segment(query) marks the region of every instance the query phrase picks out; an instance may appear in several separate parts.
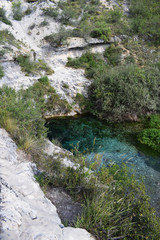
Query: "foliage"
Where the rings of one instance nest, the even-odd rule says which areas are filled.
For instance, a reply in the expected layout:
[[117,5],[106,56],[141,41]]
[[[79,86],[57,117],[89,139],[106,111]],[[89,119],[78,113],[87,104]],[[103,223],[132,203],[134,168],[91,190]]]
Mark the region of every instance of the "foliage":
[[95,103],[95,107],[99,113],[106,117],[111,115],[115,117],[115,119],[119,117],[128,112],[130,113],[141,114],[150,111],[158,110],[157,98],[158,96],[158,89],[156,91],[156,86],[158,87],[159,83],[158,84],[159,79],[158,75],[159,75],[158,71],[153,69],[152,76],[147,70],[138,68],[138,67],[132,64],[131,65],[127,65],[115,67],[107,70],[101,69],[95,73],[94,78],[94,82],[91,88],[91,98]]
[[12,34],[7,31],[9,30],[4,30],[0,31],[0,45],[4,45],[6,42],[10,45],[14,46],[18,48],[20,48],[18,42],[17,42]]
[[49,84],[49,80],[47,76],[44,76],[42,77],[38,80],[41,84],[46,85],[48,86]]
[[121,61],[121,57],[122,49],[119,47],[115,46],[115,44],[111,44],[108,49],[107,47],[104,53],[104,57],[108,58],[107,59],[107,63],[112,65],[114,66],[118,65]]
[[33,10],[32,9],[28,7],[24,13],[26,15],[30,15],[31,14]]
[[19,55],[17,58],[17,60],[21,67],[22,71],[26,72],[28,74],[38,74],[40,70],[41,71],[45,71],[46,74],[49,75],[53,74],[54,72],[43,60],[39,59],[37,62],[31,61],[29,55]]
[[11,25],[11,23],[7,18],[5,14],[5,10],[2,8],[0,8],[0,21],[1,21],[8,25]]
[[[9,131],[12,136],[17,142],[20,146],[24,146],[24,147],[27,151],[30,147],[34,148],[33,142],[37,141],[45,136],[46,132],[46,128],[44,126],[44,121],[41,117],[41,108],[40,103],[36,102],[33,102],[33,100],[23,95],[23,91],[19,91],[16,95],[16,92],[12,89],[5,86],[4,87],[0,89],[0,107],[1,109],[0,114],[1,118],[0,123],[2,127]],[[30,145],[29,142],[29,138],[30,140]]]
[[41,22],[39,26],[41,27],[45,27],[45,26],[49,25],[49,22],[45,20]]
[[123,15],[123,12],[119,9],[121,8],[115,7],[114,8],[114,9],[109,10],[106,15],[106,21],[110,23],[115,23],[120,21]]
[[70,111],[70,106],[56,94],[55,89],[50,86],[46,78],[42,77],[40,82],[35,83],[35,84],[26,90],[21,90],[16,93],[14,90],[5,86],[0,89],[0,125],[10,132],[10,133],[19,146],[27,151],[34,151],[34,147],[38,152],[38,146],[37,142],[41,142],[41,141],[46,135],[47,128],[44,125],[45,122],[42,116],[46,111],[50,110],[54,111],[55,108],[57,112],[57,109],[65,111]]
[[[89,89],[89,99],[93,104],[90,110],[93,114],[107,119],[118,120],[122,120],[124,115],[127,113],[136,114],[145,114],[146,112],[159,111],[159,69],[154,67],[141,68],[133,64],[123,65],[117,66],[110,68],[104,63],[101,57],[95,54],[90,53],[86,53],[77,59],[68,59],[67,66],[78,68],[85,68],[87,77],[92,78],[94,80]],[[110,48],[106,50],[105,55],[107,55],[112,64],[115,64],[113,56],[117,51],[122,51],[111,46]]]
[[94,76],[93,75],[97,66],[103,66],[104,64],[104,63],[101,56],[99,54],[95,54],[88,52],[87,52],[80,57],[81,58],[76,58],[74,59],[68,58],[68,61],[66,65],[68,67],[80,68],[84,68],[86,71],[86,76],[90,78]]
[[131,30],[134,34],[138,34],[148,40],[153,44],[158,45],[160,44],[160,20],[159,22],[160,17],[159,4],[159,0],[155,0],[151,1],[147,0],[130,0],[130,12],[129,10],[130,18],[130,22]]
[[56,20],[58,16],[59,13],[58,8],[54,8],[51,7],[43,9],[43,14],[47,16],[51,17]]
[[77,93],[75,98],[75,102],[78,103],[82,111],[85,112],[86,111],[87,112],[89,108],[90,110],[90,105],[91,105],[89,101],[88,102],[88,98],[84,97],[85,96],[79,93]]
[[95,26],[91,32],[91,37],[96,38],[98,38],[104,40],[106,42],[109,38],[111,34],[110,28],[109,28],[105,22],[101,21],[102,22],[98,21],[94,23]]
[[2,66],[0,64],[0,79],[4,76],[4,72]]
[[146,129],[140,132],[139,136],[138,134],[138,139],[141,143],[146,145],[159,152],[160,152],[160,130],[155,128],[150,128]]
[[56,47],[58,47],[62,45],[63,43],[64,45],[64,43],[68,36],[69,38],[70,34],[70,30],[67,30],[63,27],[60,28],[58,33],[55,33],[45,37],[44,39],[48,42],[49,42],[51,46]]
[[21,7],[21,2],[19,1],[14,1],[16,2],[12,2],[12,8],[13,14],[13,18],[18,21],[22,21],[21,20],[24,16],[24,14]]
[[149,122],[148,120],[147,125],[149,128],[153,128],[160,129],[160,115],[151,115],[149,118]]
[[[114,238],[118,238],[123,236],[123,239],[127,239],[131,238],[139,240],[144,239],[150,239],[159,240],[160,234],[160,222],[159,218],[155,216],[154,210],[150,207],[149,198],[146,194],[144,185],[142,181],[136,179],[133,173],[124,164],[121,166],[111,163],[109,167],[102,166],[99,168],[99,163],[97,164],[96,162],[89,166],[88,170],[85,168],[86,164],[86,160],[84,156],[78,154],[74,159],[75,163],[75,167],[64,167],[60,160],[61,156],[54,156],[54,160],[48,159],[42,164],[46,172],[37,177],[41,185],[45,186],[47,185],[57,187],[63,187],[74,197],[83,203],[83,212],[81,216],[79,216],[75,224],[75,227],[85,228],[94,235],[98,239],[103,240]],[[66,155],[63,157],[71,158],[71,155]],[[93,174],[92,170],[96,170]]]
[[104,240],[113,238],[117,239],[123,236],[123,239],[156,239],[158,240],[160,235],[160,223],[158,218],[154,215],[154,211],[150,208],[149,199],[145,192],[145,188],[143,183],[136,180],[134,176],[129,174],[126,166],[119,167],[116,165],[111,165],[109,168],[102,167],[101,171],[97,173],[98,180],[103,182],[103,185],[98,184],[97,189],[94,184],[95,189],[89,197],[86,197],[86,203],[85,201],[84,211],[81,217],[77,220],[76,227],[84,227],[91,232],[100,239],[104,239]]
[[3,56],[6,52],[7,51],[3,49],[1,50],[0,51],[0,58],[1,60],[1,56],[2,58]]
[[78,17],[77,14],[79,11],[77,13],[77,8],[73,8],[72,6],[65,6],[65,4],[64,4],[62,13],[61,14],[60,20],[62,23],[63,24],[70,24],[71,20],[76,18]]
[[160,115],[152,115],[148,117],[145,123],[145,128],[139,133],[137,137],[140,143],[146,145],[152,149],[158,152],[160,152]]

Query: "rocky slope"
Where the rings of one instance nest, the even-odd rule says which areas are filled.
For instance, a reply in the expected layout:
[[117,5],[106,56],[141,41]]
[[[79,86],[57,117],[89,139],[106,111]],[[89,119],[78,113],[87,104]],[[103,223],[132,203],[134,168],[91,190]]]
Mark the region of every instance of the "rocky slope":
[[[74,239],[81,240],[88,240],[93,238],[86,230],[80,229],[76,229],[69,227],[64,227],[57,213],[56,207],[47,199],[34,178],[34,174],[33,170],[34,164],[28,162],[24,153],[18,150],[16,145],[11,139],[5,130],[0,129],[0,162],[1,214],[1,235],[0,239],[9,240],[13,240],[18,239],[23,240],[29,240],[33,239],[42,240],[70,240]],[[49,76],[50,83],[61,97],[66,100],[71,104],[77,93],[87,94],[86,87],[90,84],[89,80],[85,78],[83,70],[77,70],[65,67],[68,57],[74,57],[81,56],[84,51],[83,48],[85,44],[83,39],[70,39],[68,45],[60,49],[55,49],[51,47],[43,40],[46,35],[58,32],[60,25],[51,18],[48,26],[40,28],[40,24],[46,19],[42,14],[42,8],[51,6],[55,6],[55,3],[49,1],[32,3],[30,4],[22,0],[22,10],[25,11],[28,7],[35,10],[29,15],[24,16],[20,22],[13,19],[12,2],[3,0],[0,5],[5,10],[7,18],[11,21],[12,26],[6,24],[0,21],[0,28],[1,34],[7,31],[15,37],[10,41],[6,40],[0,42],[0,50],[7,50],[1,59],[1,63],[4,73],[4,77],[0,79],[0,87],[6,85],[17,90],[22,88],[25,89],[32,85],[44,74],[43,71],[29,76],[23,72],[15,58],[20,54],[28,54],[33,61],[33,52],[36,52],[36,60],[41,59],[51,67],[55,72]],[[91,50],[100,52],[104,50],[104,45],[95,47]],[[70,114],[71,115],[76,114],[77,105]],[[72,163],[64,159],[65,163],[72,165]],[[70,88],[63,87],[66,83]],[[34,23],[34,29],[31,28]],[[80,47],[79,51],[76,47]]]
[[70,240],[74,239],[81,240],[89,240],[94,239],[86,230],[80,229],[76,229],[69,227],[64,227],[61,222],[56,209],[54,205],[47,199],[37,183],[34,178],[33,168],[36,166],[30,162],[28,162],[25,155],[22,151],[18,150],[16,145],[5,130],[0,129],[0,169],[1,203],[1,239],[8,240],[13,240],[17,239],[24,240],[29,240],[33,239],[42,240]]
[[[92,82],[84,77],[84,70],[80,69],[74,69],[66,67],[67,58],[70,57],[74,58],[79,57],[85,52],[84,47],[91,44],[90,50],[94,52],[98,52],[102,53],[106,47],[101,40],[91,39],[87,42],[82,38],[69,38],[65,46],[56,49],[50,46],[44,39],[44,37],[58,32],[61,25],[52,18],[47,19],[47,18],[43,13],[43,8],[55,7],[56,3],[46,0],[48,1],[29,3],[21,1],[22,12],[30,8],[35,10],[28,15],[26,15],[19,21],[14,20],[12,10],[12,3],[6,0],[0,1],[0,6],[6,11],[6,15],[12,24],[12,27],[0,21],[0,30],[8,30],[14,37],[18,46],[14,44],[6,42],[0,43],[0,49],[7,49],[9,46],[10,50],[3,57],[1,61],[4,72],[4,76],[0,82],[0,87],[4,85],[4,84],[17,90],[23,88],[25,89],[34,84],[43,74],[43,72],[33,75],[28,76],[23,72],[15,59],[20,54],[28,54],[32,60],[34,51],[36,54],[36,60],[41,59],[51,67],[55,72],[48,77],[51,84],[62,98],[67,100],[71,105],[74,101],[73,99],[78,92],[87,96],[87,86]],[[73,106],[73,112],[69,115],[73,115],[77,110],[77,106]],[[41,26],[44,21],[48,22],[47,26]],[[111,39],[111,41],[115,41],[115,39]],[[103,45],[100,45],[101,41]],[[98,44],[97,46],[93,44]]]

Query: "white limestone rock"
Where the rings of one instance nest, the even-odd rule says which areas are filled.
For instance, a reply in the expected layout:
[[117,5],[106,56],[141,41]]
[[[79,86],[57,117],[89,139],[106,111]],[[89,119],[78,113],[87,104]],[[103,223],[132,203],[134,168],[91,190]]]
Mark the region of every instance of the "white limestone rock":
[[[34,174],[32,169],[36,165],[27,161],[25,154],[18,150],[16,144],[12,140],[9,135],[4,129],[0,129],[0,177],[0,184],[1,194],[0,196],[1,202],[0,206],[1,210],[1,221],[2,229],[1,240],[69,240],[73,239],[80,240],[94,240],[86,230],[70,228],[64,228],[58,215],[55,206],[47,199],[37,183],[34,178]],[[52,154],[54,150],[48,146],[48,153]],[[54,149],[59,151],[58,147]]]
[[[65,239],[70,240],[93,240],[93,238],[86,230],[82,229],[79,229],[77,232],[77,229],[70,227],[66,228],[65,227],[63,231],[64,237]],[[76,234],[79,233],[79,235]]]

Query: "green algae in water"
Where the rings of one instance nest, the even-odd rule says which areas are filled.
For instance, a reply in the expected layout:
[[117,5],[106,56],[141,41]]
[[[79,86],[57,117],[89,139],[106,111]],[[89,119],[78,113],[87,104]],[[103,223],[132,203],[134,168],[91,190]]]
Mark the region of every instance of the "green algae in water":
[[114,161],[119,164],[123,161],[132,164],[139,166],[141,164],[145,163],[156,170],[160,171],[160,157],[152,154],[153,152],[146,151],[147,149],[137,142],[135,136],[136,128],[136,124],[109,124],[91,117],[82,117],[78,118],[70,118],[54,119],[47,123],[49,130],[48,136],[50,140],[54,139],[58,139],[61,143],[62,147],[70,151],[76,148],[83,153],[87,153],[88,157],[90,161],[94,160],[95,154],[100,154],[102,158],[102,162],[107,165],[109,161]]

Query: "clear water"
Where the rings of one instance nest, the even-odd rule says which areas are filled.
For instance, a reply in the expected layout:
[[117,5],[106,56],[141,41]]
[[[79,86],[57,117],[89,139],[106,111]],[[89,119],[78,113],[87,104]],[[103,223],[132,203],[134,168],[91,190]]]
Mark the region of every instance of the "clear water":
[[49,129],[48,136],[50,140],[55,139],[59,140],[64,148],[71,151],[75,148],[85,154],[89,161],[94,161],[98,157],[102,163],[108,164],[111,161],[120,164],[123,162],[127,163],[129,167],[131,167],[135,169],[137,175],[140,175],[144,177],[147,191],[148,194],[151,198],[151,204],[156,210],[159,216],[160,214],[160,157],[154,153],[140,145],[136,140],[137,124],[114,124],[108,124],[104,122],[91,117],[82,117],[80,118],[69,118],[55,119],[51,121],[46,124]]
[[160,156],[156,156],[153,152],[146,151],[136,140],[135,133],[135,128],[134,124],[130,125],[117,124],[109,124],[103,121],[100,121],[94,118],[90,117],[82,117],[78,118],[69,118],[55,119],[47,123],[49,130],[48,136],[51,141],[54,137],[61,142],[63,148],[71,151],[76,147],[80,152],[87,153],[89,159],[94,159],[95,154],[100,154],[102,158],[102,162],[108,163],[111,160],[119,163],[123,161],[135,164],[141,164],[142,162],[156,170],[160,171]]

